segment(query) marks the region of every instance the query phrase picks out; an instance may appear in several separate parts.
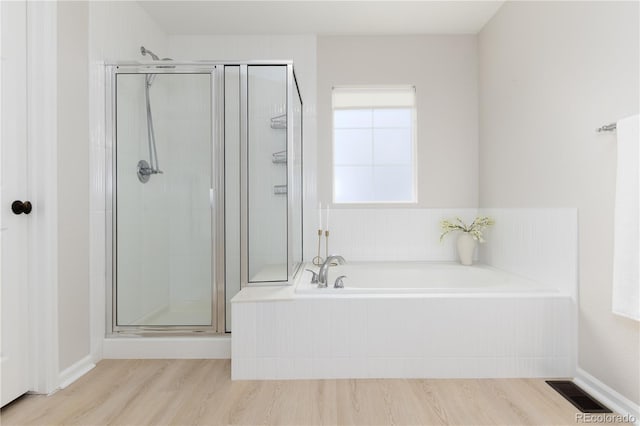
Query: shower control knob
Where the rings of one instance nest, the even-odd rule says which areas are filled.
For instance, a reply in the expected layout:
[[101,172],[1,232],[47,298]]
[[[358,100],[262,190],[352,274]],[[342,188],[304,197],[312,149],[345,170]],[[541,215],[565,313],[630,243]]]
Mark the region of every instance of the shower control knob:
[[12,203],[11,208],[12,212],[17,215],[22,214],[29,214],[32,210],[32,205],[30,201],[21,201],[17,200]]

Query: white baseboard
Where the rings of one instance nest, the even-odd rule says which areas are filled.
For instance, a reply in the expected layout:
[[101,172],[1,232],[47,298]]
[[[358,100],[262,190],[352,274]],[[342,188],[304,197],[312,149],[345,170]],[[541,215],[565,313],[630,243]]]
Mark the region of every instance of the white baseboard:
[[103,338],[95,339],[95,337],[92,341],[91,348],[91,352],[90,356],[93,363],[96,364],[102,359],[103,343]]
[[622,395],[582,369],[577,367],[574,383],[597,399],[609,408],[617,413],[628,417],[636,426],[640,426],[640,406]]
[[59,373],[59,383],[58,388],[63,389],[71,384],[95,367],[91,353],[78,361],[66,369]]
[[231,336],[216,336],[214,337],[117,337],[104,339],[102,357],[104,359],[231,359]]

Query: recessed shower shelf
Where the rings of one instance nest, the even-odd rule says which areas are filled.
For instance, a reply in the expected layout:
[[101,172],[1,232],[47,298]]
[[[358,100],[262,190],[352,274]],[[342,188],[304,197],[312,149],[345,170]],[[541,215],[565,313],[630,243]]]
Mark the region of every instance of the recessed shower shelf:
[[287,127],[287,118],[286,114],[282,114],[271,118],[270,123],[270,127],[273,129],[286,129]]
[[277,164],[286,164],[287,162],[287,155],[286,151],[280,151],[272,154],[272,163]]
[[274,185],[273,187],[273,191],[274,195],[282,195],[287,194],[287,185]]

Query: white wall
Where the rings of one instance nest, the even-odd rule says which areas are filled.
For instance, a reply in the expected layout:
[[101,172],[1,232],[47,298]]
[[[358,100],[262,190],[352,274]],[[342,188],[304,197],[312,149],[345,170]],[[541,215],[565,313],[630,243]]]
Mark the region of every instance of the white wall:
[[58,301],[59,370],[64,370],[90,353],[89,324],[89,195],[88,191],[89,171],[87,160],[89,156],[88,97],[88,50],[87,46],[88,30],[88,13],[87,2],[59,2],[57,7],[58,29],[58,88],[57,92],[58,110]]
[[416,86],[417,99],[418,177],[418,207],[427,208],[476,207],[478,199],[477,166],[478,150],[477,53],[476,36],[452,36],[318,37],[318,189],[323,205],[332,201],[332,134],[331,91],[333,85],[387,85],[408,84]]
[[89,2],[90,60],[95,61],[110,60],[114,61],[131,60],[151,60],[151,58],[141,56],[139,47],[143,45],[161,57],[165,57],[167,48],[167,38],[164,32],[148,14],[135,2],[103,1],[105,2]]
[[639,112],[639,41],[638,2],[507,2],[479,35],[480,104],[480,207],[578,207],[580,244],[579,289],[579,367],[636,403],[640,402],[639,370],[640,348],[640,328],[638,323],[612,314],[611,305],[613,216],[616,158],[615,134],[596,134],[594,128]]

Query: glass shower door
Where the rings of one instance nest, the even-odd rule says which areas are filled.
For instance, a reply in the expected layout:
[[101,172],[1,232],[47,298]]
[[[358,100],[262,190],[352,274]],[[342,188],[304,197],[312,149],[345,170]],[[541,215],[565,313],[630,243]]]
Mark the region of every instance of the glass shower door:
[[285,282],[288,278],[288,194],[287,121],[287,67],[282,65],[268,66],[250,66],[247,71],[247,167],[248,253],[248,283]]
[[115,180],[116,194],[114,206],[115,224],[115,327],[213,326],[213,214],[212,91],[213,73],[198,73],[116,74]]

